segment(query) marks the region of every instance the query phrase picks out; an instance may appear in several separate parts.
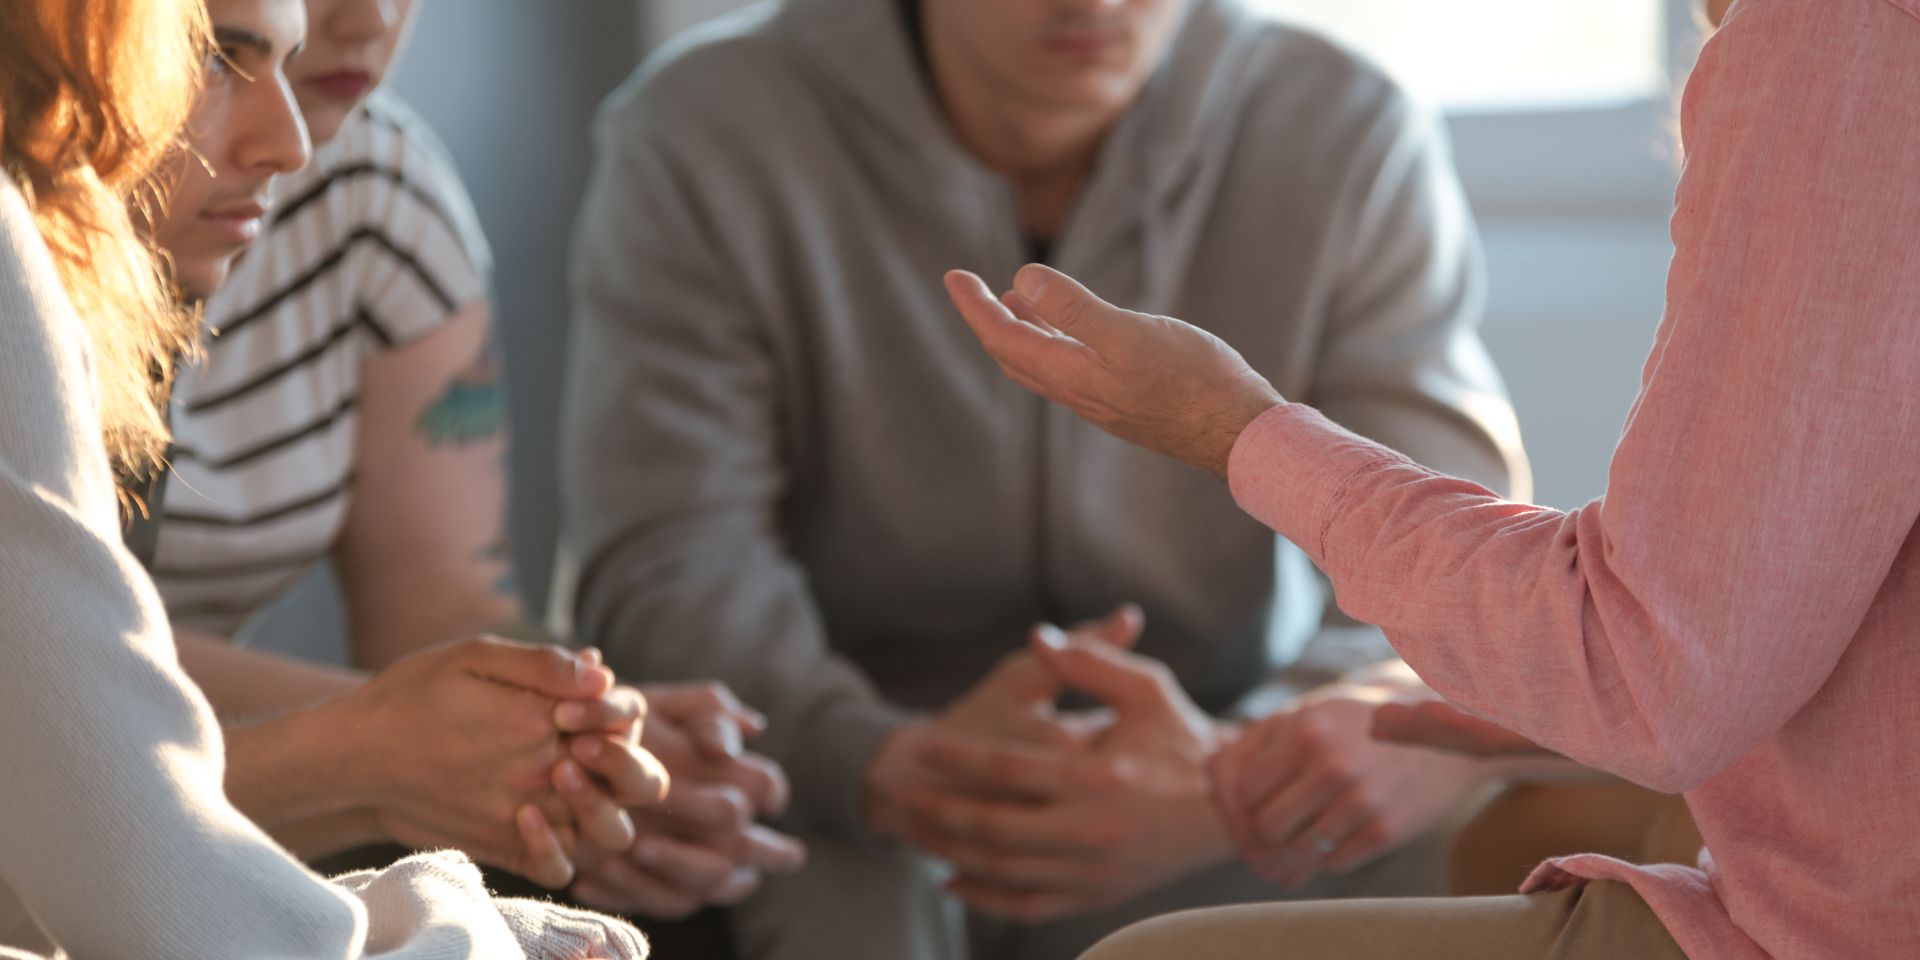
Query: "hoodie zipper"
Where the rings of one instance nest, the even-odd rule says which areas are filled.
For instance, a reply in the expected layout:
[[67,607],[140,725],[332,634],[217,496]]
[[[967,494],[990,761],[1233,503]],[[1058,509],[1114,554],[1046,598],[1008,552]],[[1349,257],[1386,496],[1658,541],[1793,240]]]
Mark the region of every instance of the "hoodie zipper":
[[[1032,511],[1029,541],[1033,566],[1032,596],[1042,617],[1050,622],[1058,619],[1050,585],[1051,521],[1052,515],[1050,495],[1052,472],[1050,465],[1051,417],[1048,403],[1043,397],[1031,396],[1034,414],[1034,426],[1030,442]],[[998,259],[1010,265],[1005,277],[1009,284],[1015,270],[1029,260],[1030,248],[1016,212],[1012,187],[1005,179],[981,169],[979,174],[990,179],[994,191],[999,197],[997,223],[992,229],[1002,245]],[[1049,254],[1050,258],[1058,251],[1057,236]]]

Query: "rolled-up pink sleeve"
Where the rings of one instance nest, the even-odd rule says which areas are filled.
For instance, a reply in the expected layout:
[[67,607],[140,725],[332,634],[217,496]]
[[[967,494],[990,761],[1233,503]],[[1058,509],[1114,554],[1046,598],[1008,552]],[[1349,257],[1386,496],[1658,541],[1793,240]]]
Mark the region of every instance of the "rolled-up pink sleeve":
[[1606,497],[1569,513],[1503,501],[1476,485],[1435,474],[1294,404],[1270,411],[1244,431],[1233,452],[1229,478],[1241,506],[1305,549],[1330,576],[1343,609],[1382,627],[1408,662],[1448,699],[1570,756],[1661,790],[1682,791],[1703,782],[1776,732],[1819,691],[1860,626],[1920,515],[1920,122],[1920,21],[1892,4],[1856,3],[1816,16],[1800,3],[1739,5],[1691,79],[1682,114],[1689,158],[1677,198],[1667,312],[1611,469]]

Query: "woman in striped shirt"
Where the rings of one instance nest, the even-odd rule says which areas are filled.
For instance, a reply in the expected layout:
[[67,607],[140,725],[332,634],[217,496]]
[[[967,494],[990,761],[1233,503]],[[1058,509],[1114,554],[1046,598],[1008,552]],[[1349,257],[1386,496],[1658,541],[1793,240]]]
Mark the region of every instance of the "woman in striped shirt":
[[[180,640],[183,663],[229,724],[229,789],[239,807],[309,857],[384,839],[416,846],[454,846],[555,888],[575,879],[551,827],[577,823],[592,870],[579,878],[575,893],[609,908],[669,915],[750,892],[762,867],[782,868],[799,856],[793,843],[750,822],[784,802],[780,771],[737,746],[760,722],[719,687],[652,687],[646,744],[677,767],[672,813],[645,809],[644,754],[597,732],[639,702],[631,689],[556,712],[553,699],[500,685],[533,686],[494,669],[501,642],[477,636],[520,620],[505,538],[505,409],[489,314],[487,250],[465,192],[435,136],[407,107],[376,90],[411,23],[412,4],[387,0],[314,0],[307,48],[290,75],[317,148],[312,164],[281,182],[250,249],[223,277],[232,252],[192,247],[164,225],[157,231],[187,292],[207,298],[207,357],[183,374],[175,394],[173,468],[162,496],[151,567]],[[324,560],[332,563],[346,606],[352,671],[231,645],[235,631]],[[245,142],[198,145],[222,183],[247,182]]]

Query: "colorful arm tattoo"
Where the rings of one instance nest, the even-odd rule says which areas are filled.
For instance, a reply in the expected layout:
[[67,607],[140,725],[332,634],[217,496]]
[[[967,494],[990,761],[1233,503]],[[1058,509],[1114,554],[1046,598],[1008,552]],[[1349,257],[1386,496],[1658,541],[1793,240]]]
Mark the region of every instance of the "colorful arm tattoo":
[[502,382],[503,365],[494,341],[490,340],[474,365],[454,377],[444,392],[423,411],[415,426],[431,447],[463,446],[493,438],[504,430],[507,414],[504,386]]

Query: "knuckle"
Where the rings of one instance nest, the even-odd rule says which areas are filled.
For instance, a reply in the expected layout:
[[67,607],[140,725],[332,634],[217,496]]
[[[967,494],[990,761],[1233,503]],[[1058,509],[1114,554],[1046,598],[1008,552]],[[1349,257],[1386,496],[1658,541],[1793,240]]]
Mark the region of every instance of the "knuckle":
[[537,649],[536,657],[539,668],[557,675],[572,674],[576,660],[572,653],[558,644],[544,644]]
[[1354,760],[1349,757],[1335,755],[1327,757],[1323,763],[1323,778],[1325,782],[1338,785],[1353,783],[1359,779],[1360,771]]
[[1357,832],[1356,837],[1362,847],[1368,850],[1377,849],[1387,844],[1391,838],[1386,824],[1382,821],[1376,819],[1363,827]]
[[463,649],[493,651],[511,648],[514,644],[492,633],[484,633],[475,635],[460,643],[459,647]]
[[716,803],[714,804],[715,820],[719,826],[734,826],[743,825],[753,820],[754,806],[747,794],[735,786],[722,784],[715,787]]
[[1106,758],[1088,767],[1085,777],[1085,786],[1095,791],[1124,789],[1132,784],[1134,765],[1124,762],[1119,758]]
[[502,785],[518,800],[531,800],[546,794],[551,788],[551,765],[543,762],[526,762],[516,764],[505,772],[501,779]]
[[1083,838],[1089,845],[1104,848],[1114,848],[1124,846],[1132,839],[1133,831],[1127,821],[1110,817],[1099,817],[1089,822]]
[[1386,810],[1388,802],[1381,788],[1370,786],[1363,786],[1355,791],[1354,801],[1369,821],[1377,823],[1382,812]]
[[742,903],[759,890],[763,882],[761,873],[755,870],[749,872],[741,878],[723,887],[712,899],[715,904],[726,906],[733,906]]
[[1255,818],[1255,825],[1261,837],[1269,844],[1277,844],[1287,839],[1290,834],[1294,819],[1291,812],[1275,806],[1270,806],[1260,811]]
[[1017,780],[1023,772],[1024,765],[1017,757],[1007,754],[995,754],[988,759],[987,770],[992,778],[1003,781]]
[[519,846],[522,842],[514,825],[518,809],[533,798],[502,795],[491,797],[481,803],[480,811],[487,825],[485,832],[491,843],[510,848]]
[[633,686],[622,684],[614,687],[608,698],[613,707],[613,711],[622,717],[644,719],[650,711],[651,705],[646,695]]
[[[748,865],[752,856],[751,844],[745,833],[739,830],[733,830],[722,834],[711,842],[710,852],[722,861],[721,866],[729,870],[736,870]],[[726,880],[725,875],[720,880]]]
[[523,697],[507,722],[507,733],[513,743],[521,745],[539,744],[550,740],[557,741],[560,735],[544,702],[532,697]]
[[1143,665],[1143,673],[1157,684],[1168,687],[1177,686],[1178,682],[1175,673],[1169,665],[1162,661],[1155,659],[1146,659]]
[[1054,313],[1056,326],[1069,327],[1076,325],[1086,318],[1091,306],[1085,298],[1076,296],[1062,297],[1056,303]]
[[1329,712],[1318,710],[1310,710],[1301,717],[1301,734],[1311,745],[1324,746],[1331,742],[1336,733],[1334,721]]
[[785,781],[784,774],[768,760],[759,762],[745,762],[739,766],[736,777],[736,786],[750,796],[770,796],[783,790]]

